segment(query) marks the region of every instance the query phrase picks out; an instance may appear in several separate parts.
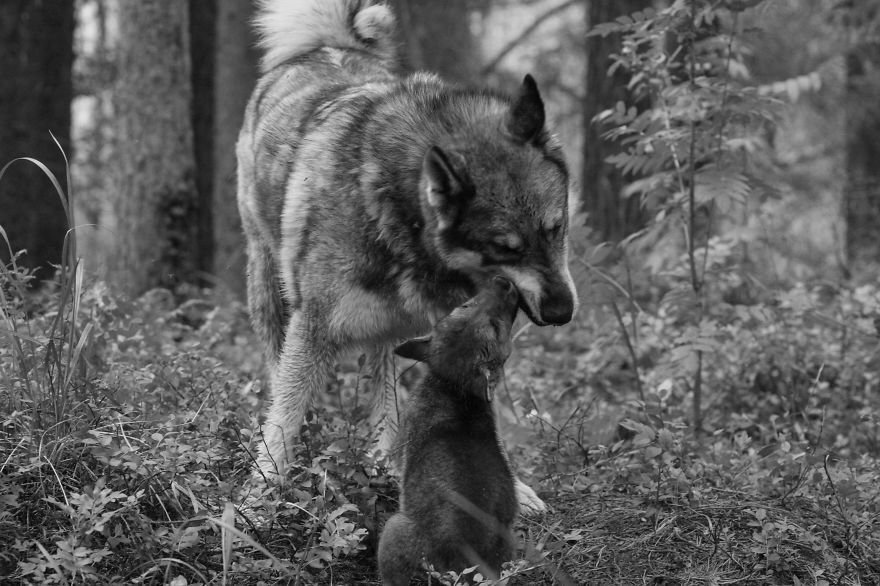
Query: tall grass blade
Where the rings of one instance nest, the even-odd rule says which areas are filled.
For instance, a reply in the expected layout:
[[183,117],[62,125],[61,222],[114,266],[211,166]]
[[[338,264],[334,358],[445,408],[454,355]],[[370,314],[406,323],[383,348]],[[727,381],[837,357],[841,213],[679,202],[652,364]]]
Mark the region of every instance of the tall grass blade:
[[94,323],[87,323],[78,341],[70,359],[67,369],[64,383],[65,395],[65,399],[66,401],[67,390],[71,388],[71,383],[83,349],[88,339],[93,328]]
[[72,216],[65,193],[59,182],[54,174],[45,164],[38,160],[31,157],[19,157],[9,162],[0,169],[0,181],[11,166],[19,161],[29,162],[35,165],[45,174],[52,184],[61,202],[64,209],[65,215],[70,220]]
[[[75,210],[73,203],[73,186],[69,161],[67,156],[64,150],[54,134],[50,131],[49,133],[60,152],[65,164],[66,194],[66,198],[62,197],[61,191],[58,196],[67,203],[63,203],[67,217],[68,229],[65,239],[75,230],[76,225],[74,216]],[[68,262],[68,266],[72,266],[77,258],[77,248],[75,236],[71,239],[70,257],[66,257]]]
[[221,519],[223,523],[221,527],[221,547],[223,570],[222,582],[224,586],[227,584],[228,573],[231,566],[231,561],[233,541],[233,535],[227,527],[235,527],[235,508],[231,503],[227,501],[224,506],[224,510]]

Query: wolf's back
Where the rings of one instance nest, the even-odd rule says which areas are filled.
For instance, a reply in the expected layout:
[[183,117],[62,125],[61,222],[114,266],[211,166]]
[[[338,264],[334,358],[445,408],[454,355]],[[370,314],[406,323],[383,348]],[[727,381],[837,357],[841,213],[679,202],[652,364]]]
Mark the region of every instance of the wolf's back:
[[395,51],[393,36],[395,19],[388,7],[373,0],[260,0],[258,13],[255,24],[260,37],[259,45],[264,51],[260,69],[265,73],[288,60],[322,47],[365,51],[389,62],[394,59]]

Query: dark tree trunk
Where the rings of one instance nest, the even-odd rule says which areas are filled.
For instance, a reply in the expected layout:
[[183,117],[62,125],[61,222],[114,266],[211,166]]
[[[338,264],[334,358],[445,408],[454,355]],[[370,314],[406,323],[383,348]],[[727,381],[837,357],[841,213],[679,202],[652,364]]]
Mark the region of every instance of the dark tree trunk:
[[488,8],[489,0],[446,0],[442,2],[435,0],[394,0],[392,4],[398,21],[398,31],[402,38],[403,49],[401,57],[405,67],[411,70],[424,70],[436,72],[448,80],[466,83],[478,83],[482,64],[479,41],[472,33],[470,25],[472,13],[484,11]]
[[[41,160],[56,176],[64,187],[66,172],[62,156],[49,133],[53,134],[70,157],[74,4],[74,0],[3,0],[0,4],[0,70],[3,80],[0,86],[0,167],[16,157],[27,156]],[[26,249],[28,254],[21,259],[21,264],[32,268],[43,267],[38,276],[45,278],[51,275],[49,263],[60,263],[67,224],[62,206],[48,179],[34,165],[18,163],[8,170],[0,183],[0,224],[6,231],[14,251]],[[0,262],[9,262],[9,254],[5,242],[0,242]]]
[[[617,168],[604,161],[607,157],[620,151],[619,145],[602,138],[603,129],[599,123],[593,122],[594,117],[603,111],[613,107],[618,101],[629,101],[626,90],[627,76],[619,70],[612,76],[607,75],[611,63],[610,56],[620,50],[620,35],[610,35],[605,37],[595,36],[587,38],[587,64],[586,97],[583,103],[584,124],[582,198],[583,209],[588,215],[588,222],[605,240],[618,241],[640,228],[643,222],[639,198],[624,199],[621,193],[626,180]],[[586,11],[588,28],[601,23],[613,21],[618,17],[651,6],[651,0],[590,0]]]
[[256,81],[258,56],[251,24],[254,4],[249,0],[219,0],[217,4],[217,32],[215,81],[214,131],[213,227],[215,253],[213,271],[219,285],[226,287],[242,300],[245,295],[245,248],[236,198],[235,146],[247,101]]
[[114,193],[116,247],[108,260],[109,279],[123,291],[135,295],[155,286],[173,287],[183,282],[195,282],[199,274],[199,207],[194,177],[195,169],[192,122],[192,87],[188,4],[177,0],[140,0],[119,2],[118,74],[113,99],[115,117],[114,150],[109,170]]
[[847,268],[854,274],[864,267],[880,262],[880,104],[877,97],[880,93],[880,43],[873,42],[863,45],[851,52],[847,58],[846,161],[845,211]]
[[212,208],[212,196],[214,189],[214,114],[215,92],[214,81],[217,64],[215,58],[217,11],[217,0],[189,0],[189,26],[191,65],[192,105],[191,111],[194,147],[195,175],[195,186],[197,193],[197,206],[196,263],[201,275],[206,275],[213,269],[214,251]]

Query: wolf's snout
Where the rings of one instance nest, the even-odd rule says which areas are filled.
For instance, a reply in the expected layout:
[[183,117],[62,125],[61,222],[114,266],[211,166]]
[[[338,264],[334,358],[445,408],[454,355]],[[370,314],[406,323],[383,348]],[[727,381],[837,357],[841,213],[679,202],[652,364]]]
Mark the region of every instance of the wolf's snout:
[[555,325],[562,325],[571,321],[574,310],[574,302],[572,297],[567,294],[563,294],[546,298],[541,302],[540,311],[542,320],[548,324]]

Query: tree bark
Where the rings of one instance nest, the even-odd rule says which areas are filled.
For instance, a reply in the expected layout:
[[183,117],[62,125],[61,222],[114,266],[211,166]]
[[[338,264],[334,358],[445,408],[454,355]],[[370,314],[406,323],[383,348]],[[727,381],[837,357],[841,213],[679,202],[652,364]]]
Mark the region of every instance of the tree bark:
[[392,4],[398,21],[398,29],[404,49],[401,56],[405,68],[409,70],[424,70],[437,73],[448,80],[469,84],[479,82],[482,65],[479,40],[471,32],[471,14],[489,9],[490,0],[448,0],[441,2],[434,0],[394,0]]
[[[628,102],[626,87],[628,77],[619,70],[612,76],[608,75],[612,54],[620,51],[620,35],[610,35],[605,37],[595,36],[587,38],[587,64],[586,97],[583,103],[584,137],[583,152],[582,205],[588,216],[588,223],[606,240],[617,242],[642,227],[643,219],[638,198],[623,199],[621,192],[626,182],[620,171],[612,165],[605,162],[607,157],[620,151],[620,145],[602,138],[603,128],[592,119],[603,111],[613,107],[619,101]],[[598,24],[612,21],[619,17],[651,6],[651,0],[590,0],[587,11],[588,29]]]
[[880,43],[871,42],[854,49],[848,56],[847,62],[846,157],[845,217],[846,225],[846,246],[847,268],[851,274],[856,274],[864,267],[880,263],[880,140],[880,105],[877,100],[880,90]]
[[[0,168],[15,157],[28,156],[43,161],[65,187],[66,170],[62,156],[49,133],[53,134],[70,157],[74,5],[74,0],[4,0],[0,5],[0,69],[3,79],[0,89]],[[26,249],[27,253],[20,261],[24,266],[41,269],[36,276],[44,278],[52,276],[49,263],[60,264],[67,222],[62,206],[48,179],[34,166],[27,163],[15,163],[0,180],[0,224],[7,232],[13,251]],[[10,259],[6,243],[0,240],[0,262],[7,263]]]
[[135,296],[155,286],[171,287],[196,280],[199,267],[198,242],[199,210],[194,178],[195,168],[191,109],[192,95],[188,4],[177,0],[140,0],[119,3],[118,73],[113,100],[116,123],[112,163],[108,170],[115,194],[116,249],[109,259],[109,279],[122,291]]
[[217,15],[214,121],[213,221],[214,249],[213,273],[219,285],[228,289],[240,299],[245,299],[245,252],[241,223],[236,200],[236,169],[235,146],[247,102],[256,82],[258,57],[255,47],[255,38],[250,24],[254,7],[250,0],[218,0]]
[[216,0],[189,0],[189,26],[191,67],[192,105],[191,109],[194,149],[195,174],[194,178],[197,195],[198,223],[196,237],[196,261],[200,274],[199,281],[203,281],[213,268],[214,252],[212,195],[214,190],[214,118],[215,90],[214,81],[218,64],[215,58],[217,14],[218,10]]

